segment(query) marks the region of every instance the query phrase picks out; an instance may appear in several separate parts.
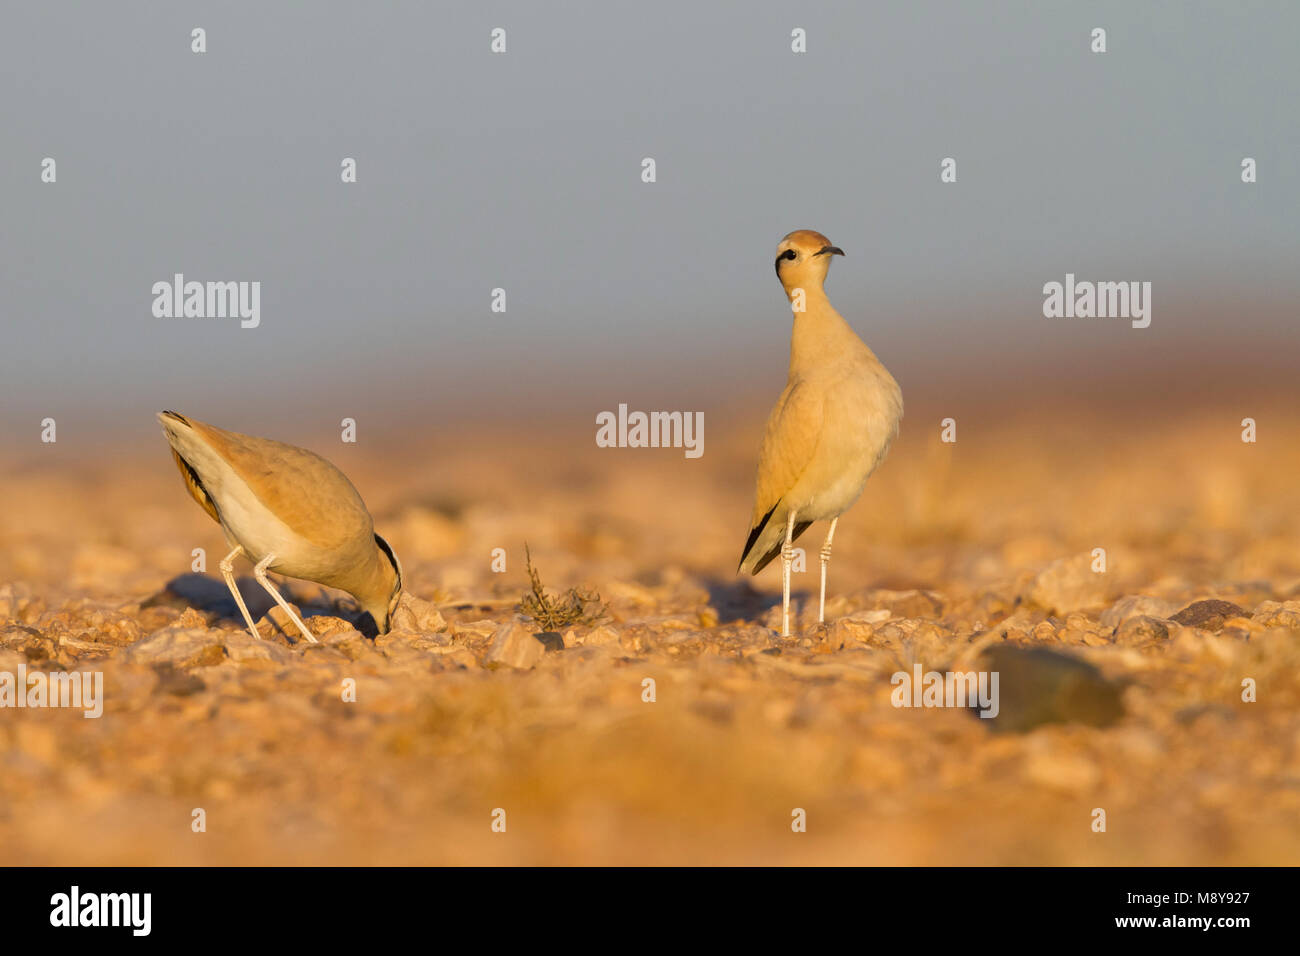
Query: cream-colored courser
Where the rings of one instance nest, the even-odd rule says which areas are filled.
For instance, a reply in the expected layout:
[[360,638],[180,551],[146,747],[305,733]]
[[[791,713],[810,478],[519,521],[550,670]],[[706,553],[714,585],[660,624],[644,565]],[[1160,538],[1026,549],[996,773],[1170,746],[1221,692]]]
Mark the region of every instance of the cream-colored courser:
[[221,527],[233,549],[220,563],[221,572],[254,638],[260,636],[235,582],[232,561],[241,552],[254,564],[254,577],[289,616],[309,643],[317,640],[265,575],[268,570],[350,592],[372,617],[380,633],[386,633],[401,594],[403,581],[400,563],[390,546],[374,532],[372,519],[356,489],[336,467],[313,452],[280,442],[227,431],[166,410],[158,415],[190,494]]
[[821,590],[818,621],[824,621],[826,572],[838,517],[855,502],[896,436],[903,409],[901,390],[889,372],[828,301],[823,286],[832,257],[844,253],[819,232],[802,229],[788,234],[777,247],[776,272],[795,311],[788,381],[767,422],[760,453],[753,519],[739,569],[757,574],[779,553],[783,563],[783,636],[788,636],[792,543],[816,520],[832,521],[821,553]]

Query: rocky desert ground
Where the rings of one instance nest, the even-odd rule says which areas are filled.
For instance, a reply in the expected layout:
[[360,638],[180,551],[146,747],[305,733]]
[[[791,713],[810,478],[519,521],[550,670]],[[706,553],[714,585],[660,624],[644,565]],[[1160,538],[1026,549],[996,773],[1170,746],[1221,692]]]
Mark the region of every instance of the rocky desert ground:
[[[215,566],[224,553],[220,531],[186,495],[162,437],[87,451],[72,440],[13,451],[0,468],[0,672],[102,671],[103,717],[62,709],[0,709],[0,862],[7,864],[1293,864],[1300,860],[1300,453],[1294,410],[1262,414],[1259,442],[1242,443],[1239,417],[1216,410],[1169,416],[1009,416],[961,422],[956,444],[941,443],[938,417],[909,411],[896,448],[837,532],[825,627],[816,626],[818,526],[802,539],[808,569],[794,575],[799,633],[780,639],[779,563],[752,580],[733,573],[747,529],[760,419],[711,420],[705,457],[688,461],[679,450],[596,449],[586,420],[545,430],[515,427],[341,444],[327,430],[298,435],[192,408],[218,425],[310,446],[347,471],[405,565],[408,592],[392,633],[373,639],[355,630],[349,602],[299,580],[283,583],[321,643],[294,643],[246,567],[237,569],[264,636],[243,630]],[[892,675],[922,670],[999,669],[1002,713],[988,721],[963,708],[895,708]],[[551,595],[589,587],[608,607],[603,620],[546,633],[517,610],[529,588],[524,545]]]

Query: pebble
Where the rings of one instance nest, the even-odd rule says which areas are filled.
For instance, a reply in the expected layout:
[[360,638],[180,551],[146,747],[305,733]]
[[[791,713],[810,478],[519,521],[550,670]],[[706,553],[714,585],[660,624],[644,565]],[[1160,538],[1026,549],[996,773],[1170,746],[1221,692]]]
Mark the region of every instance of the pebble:
[[1282,603],[1271,601],[1265,601],[1260,604],[1252,617],[1253,621],[1266,627],[1282,627],[1300,630],[1300,601],[1293,600]]
[[1107,587],[1106,575],[1092,570],[1094,559],[1090,553],[1083,553],[1070,558],[1062,559],[1053,563],[1035,577],[1029,595],[1031,600],[1049,612],[1063,614],[1080,609],[1096,607],[1106,603]]
[[1205,630],[1216,631],[1221,630],[1227,620],[1236,617],[1245,616],[1247,612],[1236,604],[1221,600],[1203,600],[1192,603],[1171,617],[1172,621],[1181,625],[1201,628]]
[[520,617],[501,625],[493,635],[485,662],[489,666],[494,664],[520,669],[530,669],[540,662],[548,647],[535,634],[534,629]]
[[1159,619],[1169,619],[1181,606],[1174,602],[1146,595],[1129,595],[1121,598],[1105,610],[1100,617],[1100,623],[1112,627],[1117,627],[1129,619],[1135,617],[1147,617]]
[[1024,647],[1001,643],[985,649],[981,658],[981,667],[999,673],[999,714],[986,720],[998,731],[1024,732],[1044,724],[1076,722],[1099,727],[1109,726],[1123,715],[1121,687],[1105,678],[1095,666],[1078,658],[1042,646]]
[[224,635],[206,628],[178,626],[166,628],[131,646],[126,652],[128,660],[150,665],[167,664],[181,668],[213,666],[225,660]]
[[448,625],[442,614],[433,603],[404,590],[390,622],[393,629],[399,629],[421,632],[438,632],[447,630]]
[[1116,631],[1115,642],[1129,646],[1143,646],[1167,640],[1170,635],[1169,625],[1164,621],[1155,617],[1141,615],[1126,618]]

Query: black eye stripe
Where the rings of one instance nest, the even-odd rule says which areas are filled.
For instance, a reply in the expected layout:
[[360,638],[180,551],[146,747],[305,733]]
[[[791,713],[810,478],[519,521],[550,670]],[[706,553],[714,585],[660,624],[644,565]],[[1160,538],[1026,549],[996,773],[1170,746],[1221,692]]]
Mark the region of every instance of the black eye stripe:
[[774,264],[776,270],[779,276],[779,269],[781,261],[786,260],[794,260],[796,257],[796,252],[792,249],[788,249],[777,257]]

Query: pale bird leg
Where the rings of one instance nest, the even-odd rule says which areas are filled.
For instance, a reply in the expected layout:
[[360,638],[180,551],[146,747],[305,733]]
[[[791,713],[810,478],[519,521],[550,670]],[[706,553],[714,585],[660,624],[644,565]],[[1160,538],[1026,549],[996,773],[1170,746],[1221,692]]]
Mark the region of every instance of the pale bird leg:
[[792,539],[796,513],[793,509],[788,515],[787,530],[784,544],[781,550],[783,569],[783,637],[790,637],[789,624],[791,570],[793,558]]
[[275,554],[269,554],[254,567],[254,575],[256,579],[288,615],[309,643],[319,643],[292,608],[279,593],[266,576],[266,569],[275,559]]
[[233,558],[243,553],[243,546],[236,546],[219,564],[222,575],[237,604],[240,611],[252,635],[258,639],[262,638],[258,632],[235,581],[233,573]]
[[824,623],[824,610],[827,568],[830,560],[831,554],[832,541],[838,519],[836,516],[831,522],[827,537],[820,553],[821,573],[821,578],[819,608],[819,624]]

